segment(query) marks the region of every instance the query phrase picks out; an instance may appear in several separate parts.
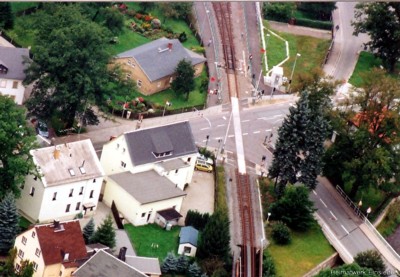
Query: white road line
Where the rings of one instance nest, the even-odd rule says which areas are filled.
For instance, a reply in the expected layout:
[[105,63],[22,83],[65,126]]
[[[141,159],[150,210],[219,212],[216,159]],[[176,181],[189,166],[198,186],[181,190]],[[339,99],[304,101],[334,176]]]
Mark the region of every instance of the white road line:
[[336,221],[337,219],[337,217],[332,213],[334,212],[330,211],[331,214]]
[[241,135],[245,136],[249,134],[248,133],[244,133]]
[[234,135],[230,135],[227,137],[231,138],[235,136]]
[[261,133],[260,132],[260,131],[254,131],[253,134]]
[[321,198],[320,199],[320,200],[325,207],[327,208],[327,206]]
[[245,122],[249,122],[251,120],[243,120],[240,122],[244,123]]
[[264,131],[268,132],[272,131],[272,129],[267,129]]
[[264,117],[259,117],[261,118],[257,118],[257,120],[264,120],[266,118]]
[[217,125],[217,127],[222,127],[226,125],[224,124],[219,124],[221,125]]
[[199,130],[206,130],[211,128],[208,127],[204,127],[206,128],[202,128]]
[[317,195],[316,191],[314,189],[313,191],[314,195]]
[[226,120],[226,117],[225,116],[221,117],[225,120]]
[[346,231],[344,232],[348,233],[346,234],[349,235],[349,233],[343,225],[340,226]]
[[223,139],[222,138],[222,137],[216,137],[215,140]]

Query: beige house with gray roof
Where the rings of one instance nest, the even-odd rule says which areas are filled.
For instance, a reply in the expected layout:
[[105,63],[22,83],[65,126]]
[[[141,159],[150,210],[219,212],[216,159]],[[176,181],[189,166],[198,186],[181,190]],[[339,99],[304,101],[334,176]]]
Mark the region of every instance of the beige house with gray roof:
[[32,150],[30,152],[41,176],[41,179],[31,175],[26,176],[25,184],[21,188],[21,196],[17,201],[17,206],[21,213],[33,222],[49,222],[55,219],[63,220],[72,219],[79,214],[90,214],[96,209],[104,176],[104,172],[91,142],[88,138],[85,140]]
[[139,91],[145,95],[150,95],[168,88],[174,77],[176,68],[179,62],[184,59],[192,64],[195,71],[195,76],[199,76],[202,71],[206,60],[205,57],[185,48],[178,39],[168,39],[164,37],[156,40],[119,54],[114,59],[114,63],[121,66],[126,73],[126,78],[134,80]]

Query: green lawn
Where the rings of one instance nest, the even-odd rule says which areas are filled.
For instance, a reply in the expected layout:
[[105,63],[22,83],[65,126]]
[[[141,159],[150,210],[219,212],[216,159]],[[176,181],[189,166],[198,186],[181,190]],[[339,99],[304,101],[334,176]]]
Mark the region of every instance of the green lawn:
[[[296,55],[296,53],[300,53],[302,55],[297,60],[296,66],[293,79],[296,80],[298,74],[310,71],[315,68],[321,68],[327,51],[331,41],[305,36],[298,36],[273,30],[276,33],[284,39],[288,41],[290,56],[289,60],[282,65],[284,70],[284,76],[290,77],[293,67]],[[271,34],[267,47],[268,63],[270,69],[282,60],[282,57],[286,57],[286,46],[282,41],[276,38]],[[264,35],[266,36],[267,32],[265,30]]]
[[144,44],[150,42],[151,40],[137,33],[126,27],[124,27],[122,33],[118,35],[118,38],[119,42],[112,46],[111,47],[111,54],[115,55],[139,46]]
[[382,63],[380,59],[375,58],[373,54],[369,52],[362,51],[360,54],[359,58],[354,71],[349,80],[349,83],[356,87],[360,87],[363,83],[363,80],[362,75],[370,71],[371,71],[372,68],[376,67],[378,68]]
[[377,229],[384,237],[387,237],[394,233],[394,232],[400,223],[400,215],[398,212],[400,209],[400,202],[395,202],[389,209],[385,217],[379,225]]
[[227,214],[228,214],[228,207],[226,195],[227,195],[225,180],[225,170],[223,166],[217,166],[216,168],[217,172],[217,176],[216,193],[215,205],[216,209],[223,211]]
[[[290,245],[282,246],[277,245],[269,238],[272,242],[268,249],[269,252],[272,256],[276,266],[277,273],[276,277],[285,277],[289,276],[291,277],[302,276],[334,253],[334,250],[324,236],[317,223],[312,229],[304,233],[292,232],[292,241]],[[271,230],[266,230],[268,234]]]
[[20,218],[19,225],[22,231],[27,229],[32,223],[24,217],[22,216],[20,216]]
[[[169,232],[159,226],[155,224],[151,224],[143,226],[136,227],[130,224],[125,224],[124,227],[131,241],[138,256],[151,257],[157,257],[161,263],[166,256],[167,256],[168,252],[172,252],[177,256],[178,244],[179,240],[178,238],[180,230],[180,226],[174,226]],[[159,248],[155,247],[151,247],[157,244]]]

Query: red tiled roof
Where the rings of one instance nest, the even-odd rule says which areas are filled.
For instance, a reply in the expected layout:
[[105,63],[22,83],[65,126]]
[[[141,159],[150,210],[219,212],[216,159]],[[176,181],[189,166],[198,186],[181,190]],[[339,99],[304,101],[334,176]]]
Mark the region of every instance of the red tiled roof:
[[[78,219],[73,221],[63,222],[59,223],[61,227],[58,231],[54,228],[54,224],[50,224],[35,226],[36,231],[39,242],[45,265],[49,265],[63,263],[65,267],[71,267],[78,260],[85,258],[87,254],[85,244]],[[64,261],[64,256],[67,252],[69,255],[68,261]]]

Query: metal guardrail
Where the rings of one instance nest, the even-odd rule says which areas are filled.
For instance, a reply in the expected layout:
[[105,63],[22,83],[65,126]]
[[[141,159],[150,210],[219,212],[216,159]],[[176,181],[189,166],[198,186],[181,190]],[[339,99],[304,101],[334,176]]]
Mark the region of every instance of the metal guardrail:
[[336,189],[349,205],[355,212],[357,216],[358,216],[363,220],[366,225],[379,239],[382,242],[392,255],[396,258],[399,263],[400,261],[400,256],[392,247],[386,240],[376,229],[373,225],[364,214],[360,211],[358,206],[353,203],[352,201],[342,189],[341,189],[337,184]]

